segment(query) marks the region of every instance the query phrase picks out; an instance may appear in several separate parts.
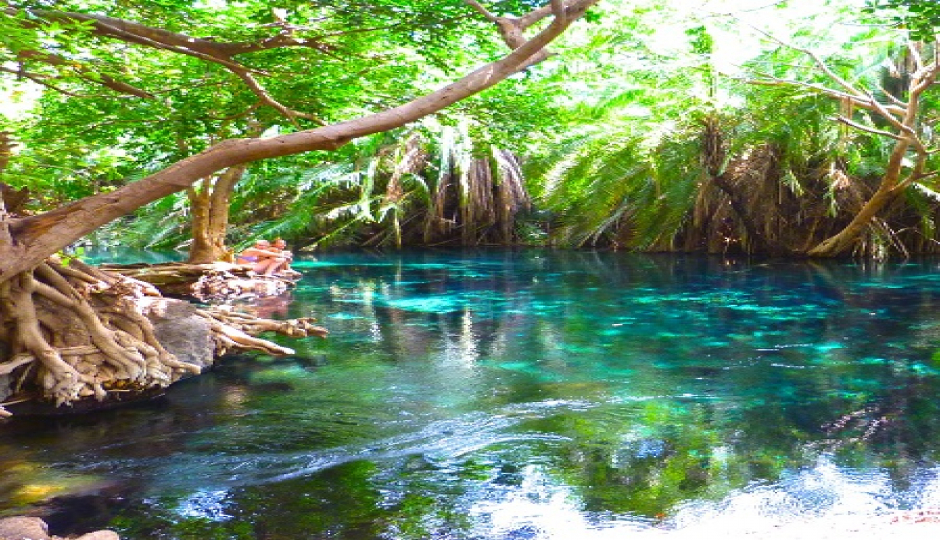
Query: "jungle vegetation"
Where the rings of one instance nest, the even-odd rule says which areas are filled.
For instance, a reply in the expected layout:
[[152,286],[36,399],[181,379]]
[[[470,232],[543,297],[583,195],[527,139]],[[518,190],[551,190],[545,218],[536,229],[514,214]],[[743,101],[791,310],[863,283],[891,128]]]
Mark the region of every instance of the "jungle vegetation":
[[[479,95],[421,119],[382,128],[330,151],[311,150],[215,168],[175,193],[148,202],[130,203],[69,239],[154,249],[181,249],[194,262],[218,261],[259,235],[284,237],[300,248],[534,244],[639,250],[886,258],[938,251],[934,148],[937,6],[921,0],[832,0],[827,2],[621,1],[602,3],[552,48],[553,55]],[[57,5],[55,17],[26,3],[7,8],[6,96],[24,104],[5,113],[2,182],[23,191],[24,211],[34,215],[91,196],[109,193],[231,138],[267,139],[326,125],[427,93],[455,73],[495,57],[504,46],[487,25],[499,15],[518,15],[529,4],[457,2],[441,8],[410,2],[302,6],[232,5],[221,11],[212,3],[179,1],[117,7],[104,19],[105,7],[86,2]],[[198,30],[180,28],[179,13],[185,13]],[[186,35],[197,36],[196,46],[182,44]]]
[[[194,262],[220,260],[256,237],[283,237],[298,249],[513,245],[803,257],[885,258],[940,253],[940,192],[937,151],[940,8],[931,0],[602,0],[401,0],[329,1],[117,0],[4,0],[0,14],[0,89],[5,99],[0,117],[0,379],[27,381],[24,387],[57,405],[170,384],[194,369],[162,350],[132,302],[122,302],[120,284],[58,253],[77,243],[181,250]],[[637,460],[616,470],[603,439],[580,446],[579,423],[553,420],[572,432],[567,450],[582,465],[558,467],[563,475],[584,478],[594,504],[655,515],[680,501],[685,488],[707,488],[703,475],[726,465],[713,457],[724,438],[697,408],[672,410],[650,401],[643,412],[678,449],[664,459]],[[790,465],[784,451],[760,452],[737,442],[747,465],[777,472]],[[283,485],[244,490],[242,505],[260,513]],[[348,485],[365,484],[364,461],[340,467]],[[732,489],[744,475],[733,461],[714,490]],[[660,478],[659,488],[620,499],[624,484],[647,485],[646,478]],[[934,407],[924,406],[915,421],[932,422]],[[204,527],[169,519],[166,527]],[[388,332],[404,332],[403,327],[385,320]],[[861,420],[845,429],[868,432]],[[763,422],[769,431],[788,423]]]

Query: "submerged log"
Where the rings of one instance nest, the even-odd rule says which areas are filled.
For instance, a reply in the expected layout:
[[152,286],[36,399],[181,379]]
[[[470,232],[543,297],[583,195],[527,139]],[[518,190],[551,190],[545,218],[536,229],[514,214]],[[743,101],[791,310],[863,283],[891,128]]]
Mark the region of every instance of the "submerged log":
[[[15,409],[25,403],[38,403],[78,409],[157,394],[176,381],[199,373],[223,353],[257,351],[274,355],[292,354],[293,350],[255,336],[261,332],[272,331],[295,337],[313,336],[326,337],[327,331],[309,319],[270,321],[222,308],[200,309],[188,302],[166,298],[151,284],[72,260],[67,265],[56,259],[51,259],[32,271],[0,284],[0,417],[10,416],[6,406]],[[171,337],[173,325],[189,333],[174,341]]]

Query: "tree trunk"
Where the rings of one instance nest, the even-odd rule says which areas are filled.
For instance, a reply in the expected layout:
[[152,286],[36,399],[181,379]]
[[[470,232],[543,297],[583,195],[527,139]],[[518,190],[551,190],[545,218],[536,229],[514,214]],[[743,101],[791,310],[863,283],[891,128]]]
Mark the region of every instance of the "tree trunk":
[[926,155],[921,154],[917,156],[914,171],[902,181],[901,176],[904,159],[912,143],[911,137],[907,136],[898,140],[890,158],[887,169],[877,190],[845,228],[838,233],[822,242],[808,252],[809,257],[830,258],[840,256],[850,249],[870,226],[874,217],[894,199],[905,188],[923,172]]
[[837,257],[849,251],[858,241],[863,234],[871,225],[873,218],[884,208],[896,198],[899,192],[892,187],[887,187],[883,184],[879,188],[854,217],[849,224],[838,233],[822,242],[807,253],[810,257],[827,258]]
[[192,214],[191,226],[192,242],[187,262],[194,264],[205,264],[218,261],[234,262],[234,254],[226,247],[226,238],[228,230],[230,201],[236,185],[243,176],[247,168],[247,164],[240,164],[227,169],[215,179],[203,179],[201,188],[188,190]]

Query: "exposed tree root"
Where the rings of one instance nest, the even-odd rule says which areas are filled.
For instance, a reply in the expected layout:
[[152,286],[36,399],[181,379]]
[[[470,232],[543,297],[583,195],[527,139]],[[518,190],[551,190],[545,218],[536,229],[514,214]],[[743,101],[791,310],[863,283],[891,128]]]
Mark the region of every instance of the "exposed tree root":
[[[104,401],[120,393],[146,393],[169,385],[186,376],[199,373],[203,366],[179,360],[159,342],[150,319],[165,301],[152,285],[124,276],[105,272],[74,260],[67,266],[53,258],[36,268],[0,284],[0,342],[6,346],[0,350],[0,377],[13,377],[12,400],[30,400],[53,403],[57,406],[70,405],[82,400]],[[291,354],[293,350],[253,336],[270,330],[294,337],[325,336],[326,330],[313,324],[311,319],[272,321],[216,308],[211,310],[196,310],[196,315],[207,320],[217,357],[228,352],[253,350],[275,355]],[[0,419],[11,414],[0,403]]]
[[137,279],[152,284],[165,294],[171,294],[189,296],[202,301],[228,301],[242,297],[259,296],[272,296],[282,294],[292,286],[298,274],[287,277],[274,277],[260,276],[251,272],[249,266],[220,262],[201,264],[177,263],[117,265],[102,265],[103,269]]
[[328,332],[325,328],[314,325],[314,319],[306,318],[287,320],[274,320],[257,318],[251,315],[234,311],[228,306],[219,306],[200,310],[198,314],[209,320],[218,351],[222,354],[237,350],[253,350],[275,355],[285,355],[294,354],[293,350],[253,336],[266,332],[273,332],[292,337],[306,337],[311,336],[326,337]]

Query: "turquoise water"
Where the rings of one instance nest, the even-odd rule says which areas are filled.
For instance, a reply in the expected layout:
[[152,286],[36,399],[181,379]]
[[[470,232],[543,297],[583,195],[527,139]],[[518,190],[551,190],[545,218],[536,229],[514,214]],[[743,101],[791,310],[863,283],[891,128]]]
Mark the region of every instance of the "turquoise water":
[[173,386],[162,401],[86,417],[38,421],[21,419],[0,430],[0,514],[41,512],[62,532],[109,526],[128,539],[431,539],[615,538],[680,530],[710,522],[775,526],[797,519],[888,515],[899,510],[940,506],[940,260],[872,265],[825,262],[751,262],[687,256],[524,250],[390,254],[322,254],[296,263],[304,278],[287,297],[242,306],[275,317],[314,316],[332,332],[328,339],[277,340],[297,350],[292,357],[239,356],[225,359],[215,371]]

